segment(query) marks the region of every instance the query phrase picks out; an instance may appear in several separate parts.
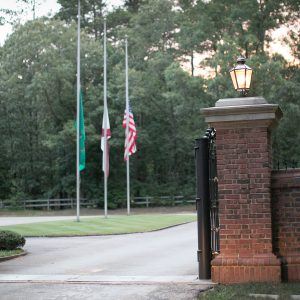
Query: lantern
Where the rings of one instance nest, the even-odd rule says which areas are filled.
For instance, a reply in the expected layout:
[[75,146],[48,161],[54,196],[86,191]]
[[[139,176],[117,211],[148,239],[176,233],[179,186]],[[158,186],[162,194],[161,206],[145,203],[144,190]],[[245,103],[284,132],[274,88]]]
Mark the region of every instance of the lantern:
[[248,66],[245,64],[246,60],[244,57],[239,57],[237,60],[237,65],[229,71],[235,90],[239,92],[244,96],[246,96],[250,88],[252,73],[252,69]]

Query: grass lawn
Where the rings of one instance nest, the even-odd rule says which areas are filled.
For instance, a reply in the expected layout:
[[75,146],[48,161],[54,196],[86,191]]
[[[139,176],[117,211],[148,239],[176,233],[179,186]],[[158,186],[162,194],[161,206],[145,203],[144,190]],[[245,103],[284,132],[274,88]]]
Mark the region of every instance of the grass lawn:
[[10,256],[12,256],[23,253],[24,251],[21,249],[17,249],[13,250],[0,250],[0,258]]
[[33,236],[72,236],[93,235],[116,234],[151,231],[187,222],[196,221],[196,215],[186,215],[164,214],[149,215],[116,216],[111,216],[106,219],[103,217],[81,219],[79,223],[74,220],[56,221],[36,223],[7,226],[1,226],[0,230],[10,230],[18,233],[26,237]]
[[300,295],[300,283],[281,283],[275,284],[259,283],[251,284],[223,285],[219,285],[210,290],[200,294],[199,299],[200,300],[204,299],[209,300],[241,299],[245,300],[250,299],[271,299],[269,298],[255,298],[248,295],[251,294],[263,294],[280,295],[279,299],[291,299],[289,295]]

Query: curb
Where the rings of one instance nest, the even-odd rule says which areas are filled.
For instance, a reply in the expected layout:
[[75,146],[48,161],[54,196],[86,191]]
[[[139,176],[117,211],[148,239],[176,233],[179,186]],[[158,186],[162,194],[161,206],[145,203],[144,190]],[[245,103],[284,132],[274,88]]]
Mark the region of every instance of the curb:
[[0,262],[6,261],[12,259],[27,255],[28,253],[27,251],[23,250],[23,252],[19,254],[9,256],[1,257],[0,258]]

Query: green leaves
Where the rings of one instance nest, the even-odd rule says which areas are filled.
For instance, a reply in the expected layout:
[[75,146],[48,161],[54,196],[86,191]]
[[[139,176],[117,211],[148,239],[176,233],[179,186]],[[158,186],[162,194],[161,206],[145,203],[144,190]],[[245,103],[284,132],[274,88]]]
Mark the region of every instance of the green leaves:
[[[124,36],[128,34],[129,50],[129,95],[138,132],[137,151],[130,161],[131,171],[132,195],[194,194],[194,160],[193,145],[194,139],[202,135],[206,125],[200,113],[200,108],[210,106],[220,98],[240,96],[233,89],[228,71],[235,63],[239,55],[248,56],[247,62],[254,70],[250,95],[262,95],[270,102],[279,103],[285,115],[274,137],[274,148],[278,154],[299,160],[300,147],[298,126],[300,122],[299,101],[300,74],[298,65],[288,65],[284,58],[267,52],[265,47],[272,39],[269,31],[286,22],[294,22],[298,15],[297,1],[261,1],[243,0],[238,3],[233,0],[219,1],[163,0],[147,1],[134,0],[125,2],[124,6],[107,12],[108,40],[108,105],[112,134],[111,144],[109,189],[113,206],[123,206],[122,195],[126,195],[126,169],[123,159],[124,131],[121,125],[125,106],[125,67]],[[76,62],[77,0],[58,0],[62,7],[54,19],[43,18],[15,27],[14,32],[0,49],[0,131],[3,141],[0,146],[0,198],[10,198],[16,201],[25,197],[71,197],[75,195],[76,135],[74,124],[76,113]],[[85,127],[86,131],[86,167],[82,175],[82,196],[91,198],[102,197],[102,183],[100,139],[103,109],[103,12],[107,9],[103,0],[89,1],[82,1],[81,60],[81,82],[84,94]],[[286,40],[291,44],[295,57],[299,58],[298,52],[299,37],[292,26]],[[208,73],[206,78],[199,77],[195,71],[200,68]],[[189,61],[189,66],[182,69],[181,63]],[[197,63],[200,56],[208,58]]]

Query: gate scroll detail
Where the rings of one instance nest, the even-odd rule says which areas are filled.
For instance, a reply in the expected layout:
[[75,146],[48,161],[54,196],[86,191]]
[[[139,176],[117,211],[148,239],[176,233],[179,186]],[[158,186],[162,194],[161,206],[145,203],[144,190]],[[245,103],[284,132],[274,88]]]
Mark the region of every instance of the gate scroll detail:
[[218,204],[218,187],[217,166],[216,143],[215,145],[216,137],[216,130],[213,128],[207,128],[205,135],[210,140],[208,145],[209,149],[209,158],[208,156],[209,162],[209,189],[210,211],[211,237],[211,251],[213,257],[219,254],[220,250],[219,244],[219,233],[220,227],[219,223]]

